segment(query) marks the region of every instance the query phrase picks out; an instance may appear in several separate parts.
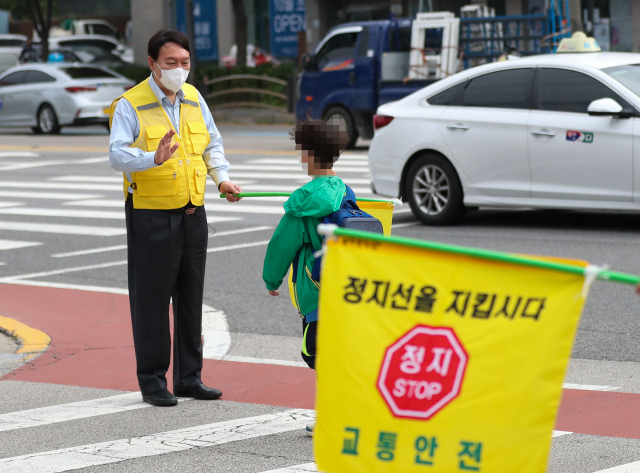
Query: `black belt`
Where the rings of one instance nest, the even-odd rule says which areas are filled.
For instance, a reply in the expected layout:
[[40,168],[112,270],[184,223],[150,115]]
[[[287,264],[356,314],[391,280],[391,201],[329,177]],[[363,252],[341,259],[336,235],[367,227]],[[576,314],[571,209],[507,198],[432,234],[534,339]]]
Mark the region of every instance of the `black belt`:
[[[174,209],[141,209],[144,210],[158,210],[168,212],[194,214],[197,210],[203,206],[195,206],[190,202],[185,206],[180,208]],[[133,204],[132,194],[128,193],[126,202]]]

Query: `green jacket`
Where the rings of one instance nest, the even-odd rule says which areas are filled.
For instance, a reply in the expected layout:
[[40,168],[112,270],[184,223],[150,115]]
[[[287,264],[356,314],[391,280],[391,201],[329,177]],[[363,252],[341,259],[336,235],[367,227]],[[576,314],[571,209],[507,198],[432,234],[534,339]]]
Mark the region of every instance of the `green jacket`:
[[322,248],[322,237],[317,234],[316,228],[323,218],[339,209],[346,190],[345,184],[337,176],[316,176],[313,180],[295,191],[284,204],[285,212],[269,243],[263,266],[263,279],[268,290],[277,290],[281,285],[297,253],[301,249],[298,263],[297,282],[294,287],[296,301],[301,315],[306,315],[317,309],[319,284],[311,279],[311,272],[315,258],[312,253]]

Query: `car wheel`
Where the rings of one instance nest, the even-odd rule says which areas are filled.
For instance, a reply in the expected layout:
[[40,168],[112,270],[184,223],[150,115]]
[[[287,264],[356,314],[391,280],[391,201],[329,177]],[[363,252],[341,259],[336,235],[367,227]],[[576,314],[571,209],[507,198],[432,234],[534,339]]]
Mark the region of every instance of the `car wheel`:
[[48,134],[58,134],[61,128],[58,121],[56,114],[52,106],[48,104],[43,104],[39,109],[37,113],[37,128],[39,133]]
[[454,168],[449,161],[437,154],[425,154],[417,159],[410,168],[404,184],[404,195],[409,202],[412,212],[416,218],[426,225],[446,225],[454,223],[460,220],[465,212],[462,187],[458,176]]
[[348,111],[341,107],[331,107],[324,115],[323,120],[327,121],[333,119],[342,119],[346,123],[347,131],[349,139],[344,149],[352,149],[355,145],[359,135],[357,130],[353,119]]

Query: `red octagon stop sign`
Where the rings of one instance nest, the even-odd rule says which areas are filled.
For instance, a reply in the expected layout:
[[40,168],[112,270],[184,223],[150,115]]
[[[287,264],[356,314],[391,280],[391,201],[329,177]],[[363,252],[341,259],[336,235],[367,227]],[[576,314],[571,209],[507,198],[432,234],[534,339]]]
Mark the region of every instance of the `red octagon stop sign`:
[[428,419],[459,395],[468,359],[466,351],[451,328],[417,325],[393,344],[387,348],[379,375],[377,386],[384,399],[394,416],[407,418]]

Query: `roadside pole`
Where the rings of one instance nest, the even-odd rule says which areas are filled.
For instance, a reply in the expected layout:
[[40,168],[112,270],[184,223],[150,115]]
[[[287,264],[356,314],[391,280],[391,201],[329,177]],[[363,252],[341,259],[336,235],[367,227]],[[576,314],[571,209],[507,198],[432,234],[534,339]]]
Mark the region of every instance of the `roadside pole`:
[[185,14],[186,32],[191,48],[190,55],[191,73],[188,77],[188,83],[196,87],[196,80],[197,58],[195,41],[194,28],[193,5],[193,0],[185,0]]

